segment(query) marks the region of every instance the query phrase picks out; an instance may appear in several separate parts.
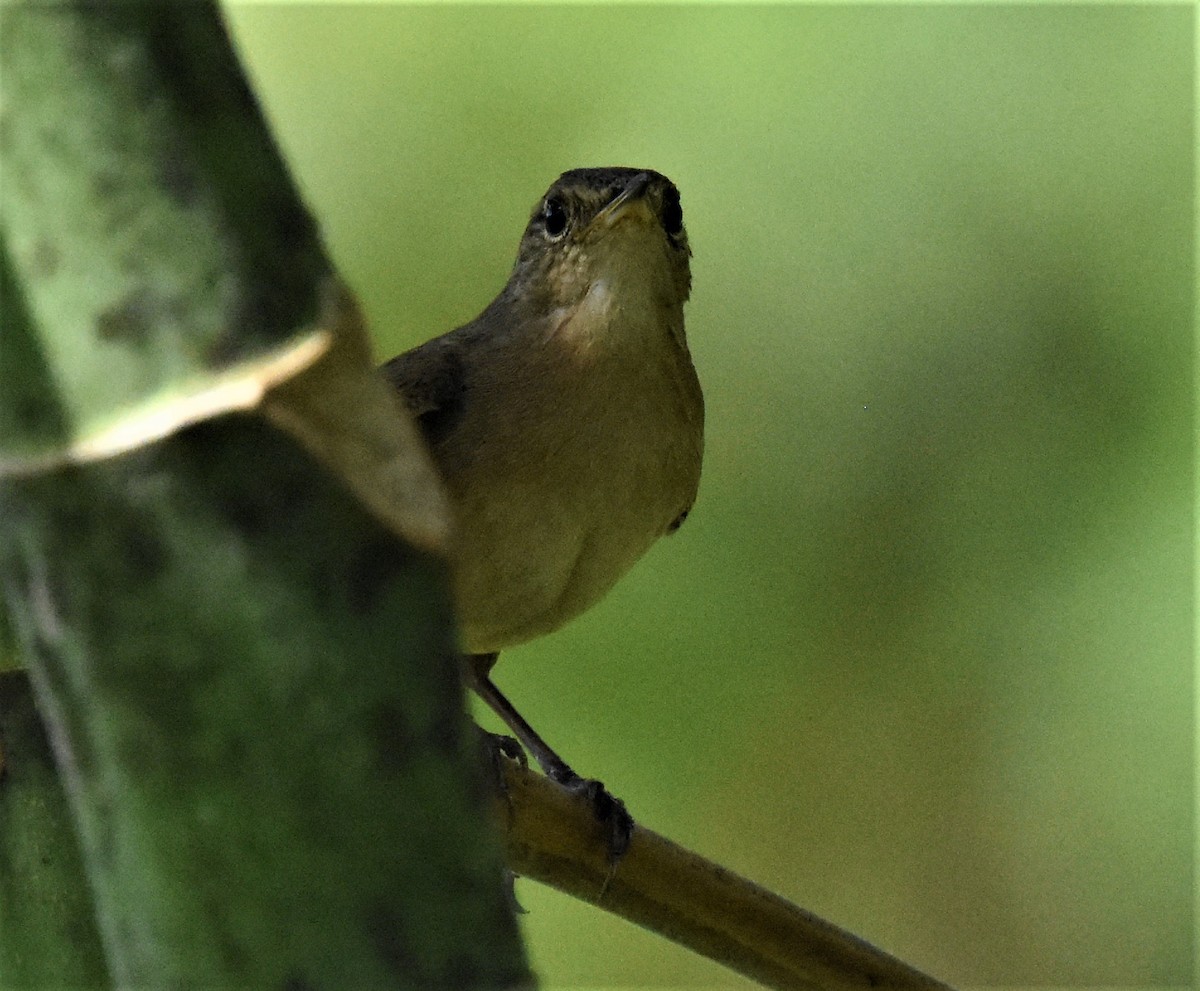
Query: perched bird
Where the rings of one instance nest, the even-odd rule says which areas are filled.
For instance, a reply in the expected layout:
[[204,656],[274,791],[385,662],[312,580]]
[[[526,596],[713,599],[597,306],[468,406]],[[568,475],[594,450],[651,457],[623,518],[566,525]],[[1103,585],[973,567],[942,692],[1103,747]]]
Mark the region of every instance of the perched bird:
[[469,684],[498,714],[551,778],[571,788],[586,783],[532,729],[489,679],[500,650],[555,630],[596,603],[659,537],[680,527],[696,496],[702,462],[704,401],[685,338],[683,308],[690,291],[689,247],[677,188],[659,172],[628,168],[591,168],[568,171],[558,178],[534,207],[507,285],[474,321],[388,361],[381,369],[418,421],[447,489],[456,528],[451,560],[453,589]]

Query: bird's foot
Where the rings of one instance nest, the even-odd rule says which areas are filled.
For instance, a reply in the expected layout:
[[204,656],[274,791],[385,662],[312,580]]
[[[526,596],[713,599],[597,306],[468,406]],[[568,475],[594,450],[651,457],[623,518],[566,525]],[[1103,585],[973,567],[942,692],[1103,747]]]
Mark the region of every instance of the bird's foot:
[[588,802],[595,818],[602,828],[610,866],[615,868],[629,848],[635,823],[622,801],[610,793],[600,781],[581,777],[568,769],[567,775],[550,775],[553,780],[569,792],[583,796]]
[[[614,869],[629,848],[635,823],[622,801],[611,794],[600,781],[581,777],[550,751],[551,760],[541,761],[547,777],[568,792],[584,797],[592,810],[594,818],[602,828],[609,863]],[[502,760],[515,760],[524,767],[529,766],[526,751],[518,740],[510,736],[492,733],[478,729],[485,766],[489,768],[496,793],[507,800],[507,795]]]
[[[524,749],[516,739],[510,736],[488,732],[476,726],[484,766],[489,772],[489,782],[497,796],[508,802],[509,796],[503,769],[502,760],[514,760],[524,767],[528,766],[528,760]],[[515,883],[518,875],[506,866],[503,870],[503,886],[507,903],[514,914],[524,914],[528,911],[521,905],[516,896]]]
[[503,760],[514,760],[523,767],[528,766],[528,760],[524,749],[516,739],[510,736],[492,733],[476,726],[483,765],[488,771],[488,782],[496,795],[508,800],[507,787],[503,769]]

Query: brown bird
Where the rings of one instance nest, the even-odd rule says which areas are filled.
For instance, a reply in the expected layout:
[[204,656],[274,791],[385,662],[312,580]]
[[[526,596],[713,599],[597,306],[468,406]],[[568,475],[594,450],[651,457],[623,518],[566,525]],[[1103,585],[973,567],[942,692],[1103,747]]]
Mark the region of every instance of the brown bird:
[[533,209],[508,284],[475,320],[387,362],[381,369],[417,419],[447,489],[456,527],[451,562],[454,597],[470,685],[499,715],[551,778],[571,788],[586,784],[530,727],[489,678],[500,650],[555,630],[596,603],[659,537],[680,527],[696,496],[702,462],[704,403],[685,337],[683,307],[690,290],[689,246],[676,186],[657,172],[626,167],[569,170],[557,179]]

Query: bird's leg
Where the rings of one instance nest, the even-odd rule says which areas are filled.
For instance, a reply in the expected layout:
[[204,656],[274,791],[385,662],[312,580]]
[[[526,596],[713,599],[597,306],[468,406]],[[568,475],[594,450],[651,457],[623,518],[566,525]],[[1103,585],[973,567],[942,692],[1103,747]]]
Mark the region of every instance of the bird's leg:
[[583,793],[591,804],[598,820],[608,827],[609,860],[615,865],[627,850],[631,838],[633,821],[622,802],[610,794],[599,781],[581,778],[540,736],[521,715],[490,679],[490,671],[498,657],[498,652],[469,655],[466,659],[466,678],[469,686],[503,721],[551,780],[570,791]]
[[549,778],[567,788],[582,780],[573,770],[540,736],[521,715],[490,679],[489,674],[498,657],[498,653],[470,655],[467,659],[467,677],[469,686],[505,723],[528,753],[533,757]]

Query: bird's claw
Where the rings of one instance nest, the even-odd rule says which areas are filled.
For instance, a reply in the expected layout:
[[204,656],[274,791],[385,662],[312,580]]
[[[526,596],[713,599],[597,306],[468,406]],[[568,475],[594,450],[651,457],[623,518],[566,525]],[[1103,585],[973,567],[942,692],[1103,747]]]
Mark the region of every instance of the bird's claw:
[[[569,793],[580,795],[588,802],[597,823],[603,828],[609,865],[614,869],[629,849],[635,824],[622,801],[611,794],[600,781],[581,777],[561,761],[545,768],[548,777]],[[529,766],[526,751],[515,738],[478,729],[485,765],[490,768],[496,792],[507,799],[507,795],[502,760],[515,760],[523,767]]]
[[585,779],[573,774],[570,778],[559,782],[567,791],[581,795],[588,801],[596,820],[604,829],[609,865],[615,868],[630,847],[634,825],[634,821],[622,801],[611,794],[599,780]]
[[495,734],[476,727],[483,767],[487,769],[486,777],[494,795],[503,799],[506,803],[511,802],[504,772],[504,760],[514,760],[524,768],[529,764],[524,750],[515,738],[499,734]]

